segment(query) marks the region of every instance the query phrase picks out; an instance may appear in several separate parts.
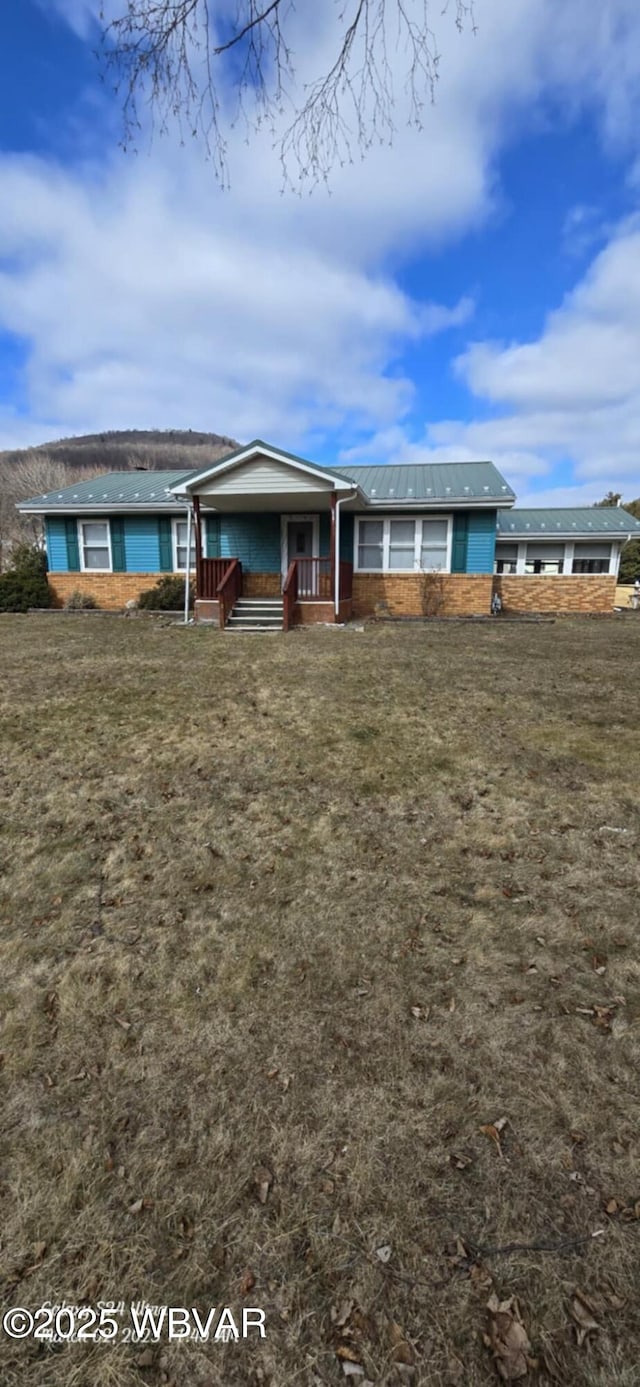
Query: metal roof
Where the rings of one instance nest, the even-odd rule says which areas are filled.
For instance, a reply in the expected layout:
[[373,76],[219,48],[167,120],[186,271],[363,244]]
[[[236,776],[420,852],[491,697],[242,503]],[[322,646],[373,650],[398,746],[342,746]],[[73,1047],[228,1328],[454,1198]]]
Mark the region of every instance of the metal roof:
[[182,506],[172,494],[170,488],[176,485],[184,475],[183,470],[139,471],[134,470],[103,475],[88,481],[82,481],[70,486],[52,491],[19,503],[18,510],[53,512],[59,510],[116,508],[153,509],[157,508],[181,510]]
[[576,508],[513,508],[507,513],[499,514],[497,522],[497,537],[504,540],[515,537],[560,535],[564,536],[579,535],[585,536],[600,535],[640,535],[640,521],[620,507],[603,507],[593,506]]
[[363,492],[371,503],[382,502],[428,503],[475,502],[510,505],[516,496],[491,461],[473,462],[342,466],[340,475],[349,477]]

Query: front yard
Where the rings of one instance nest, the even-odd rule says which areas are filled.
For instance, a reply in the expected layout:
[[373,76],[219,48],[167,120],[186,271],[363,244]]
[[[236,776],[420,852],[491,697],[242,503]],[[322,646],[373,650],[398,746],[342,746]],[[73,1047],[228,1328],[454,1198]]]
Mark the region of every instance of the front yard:
[[362,632],[314,629],[285,636],[233,636],[153,621],[36,616],[2,618],[0,910],[1,1274],[3,1307],[110,1300],[190,1307],[263,1307],[268,1331],[263,1343],[42,1345],[0,1337],[1,1387],[307,1387],[354,1382],[470,1387],[497,1382],[487,1301],[517,1297],[529,1345],[504,1359],[511,1380],[576,1387],[630,1387],[638,1382],[640,1209],[638,1134],[640,1080],[638,931],[640,714],[640,621],[628,618],[531,624],[372,626]]

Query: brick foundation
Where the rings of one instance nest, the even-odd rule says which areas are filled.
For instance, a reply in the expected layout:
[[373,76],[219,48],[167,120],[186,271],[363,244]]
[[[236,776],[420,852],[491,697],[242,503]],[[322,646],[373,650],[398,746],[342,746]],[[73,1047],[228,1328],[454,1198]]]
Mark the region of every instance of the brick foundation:
[[243,570],[242,581],[242,596],[249,598],[281,598],[282,581],[279,573],[270,573],[248,572]]
[[168,576],[158,573],[108,573],[73,572],[67,573],[49,572],[48,581],[53,597],[53,606],[62,608],[67,598],[76,591],[91,595],[102,610],[121,610],[129,600],[138,598],[141,592],[155,586],[161,577]]
[[220,617],[219,608],[219,602],[216,600],[204,599],[196,599],[195,603],[194,618],[195,622],[213,623],[219,626]]
[[[336,621],[334,603],[327,601],[301,601],[294,606],[293,625],[302,625],[322,623],[328,623],[332,624]],[[339,606],[338,622],[342,623],[351,619],[352,602],[342,601]]]
[[405,574],[353,574],[353,616],[357,618],[377,615],[399,617],[489,615],[493,580],[491,575],[443,574],[439,575]]
[[527,576],[509,575],[496,577],[493,581],[495,589],[501,597],[505,614],[514,613],[607,613],[612,611],[615,603],[616,579],[614,575],[565,575]]

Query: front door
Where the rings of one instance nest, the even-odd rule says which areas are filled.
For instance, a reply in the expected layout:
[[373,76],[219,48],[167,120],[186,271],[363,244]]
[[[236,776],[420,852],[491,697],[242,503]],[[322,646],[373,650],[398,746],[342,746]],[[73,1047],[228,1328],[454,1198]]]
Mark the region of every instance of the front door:
[[[288,520],[287,525],[287,566],[295,560],[313,559],[313,552],[314,525],[312,520]],[[307,563],[302,562],[298,563],[298,592],[301,597],[314,595],[315,587],[315,565],[311,562]]]

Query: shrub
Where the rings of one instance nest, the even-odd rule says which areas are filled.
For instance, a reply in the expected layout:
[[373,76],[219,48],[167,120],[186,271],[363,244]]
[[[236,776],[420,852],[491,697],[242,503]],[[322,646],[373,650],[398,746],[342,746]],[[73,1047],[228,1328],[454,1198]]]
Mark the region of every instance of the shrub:
[[4,574],[0,575],[0,611],[11,612],[25,612],[34,607],[50,607],[52,599],[51,592],[46,578],[47,566],[46,554],[36,546],[23,543],[16,546],[11,555],[11,568]]
[[[138,600],[140,608],[147,609],[179,611],[184,609],[184,578],[167,574],[154,587],[141,593]],[[189,605],[193,606],[194,594],[194,585],[190,583]]]
[[64,609],[73,611],[88,610],[98,610],[99,605],[96,600],[91,594],[83,592],[79,590],[74,590],[67,598],[64,603]]

